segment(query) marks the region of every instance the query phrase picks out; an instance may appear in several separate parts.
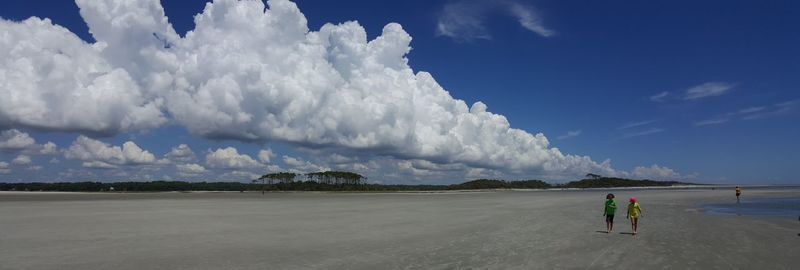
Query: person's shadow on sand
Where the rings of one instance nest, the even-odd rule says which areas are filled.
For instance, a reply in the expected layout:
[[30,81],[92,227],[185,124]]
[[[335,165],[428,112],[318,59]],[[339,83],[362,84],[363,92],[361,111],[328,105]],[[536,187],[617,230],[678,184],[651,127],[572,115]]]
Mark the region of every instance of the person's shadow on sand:
[[[636,236],[636,234],[634,234],[631,232],[621,232],[618,234],[629,235]],[[607,234],[609,233],[605,231],[601,231],[599,230],[594,232],[599,233]]]

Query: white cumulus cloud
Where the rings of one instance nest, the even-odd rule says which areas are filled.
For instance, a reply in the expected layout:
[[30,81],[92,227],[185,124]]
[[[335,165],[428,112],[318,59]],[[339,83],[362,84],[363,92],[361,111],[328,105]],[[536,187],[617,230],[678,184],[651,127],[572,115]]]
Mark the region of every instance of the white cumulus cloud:
[[185,144],[181,144],[175,147],[174,147],[166,154],[163,156],[169,160],[181,163],[193,162],[197,159],[195,154],[189,146]]
[[70,147],[65,150],[64,155],[67,159],[70,159],[82,161],[84,167],[93,168],[114,168],[120,165],[153,165],[165,163],[163,160],[157,160],[153,154],[148,151],[142,149],[133,142],[129,141],[125,142],[122,146],[112,146],[106,143],[83,136],[79,136]]
[[124,68],[111,66],[101,53],[103,44],[87,44],[65,28],[53,24],[50,20],[33,17],[21,22],[13,22],[0,19],[0,52],[0,126],[27,127],[46,130],[78,131],[105,134],[113,133],[123,130],[133,130],[155,127],[166,121],[158,107],[160,99],[146,99],[140,87]]
[[86,161],[82,163],[82,166],[86,168],[101,169],[113,169],[118,168],[118,166],[102,161]]
[[48,142],[42,145],[37,144],[35,140],[28,133],[13,129],[0,132],[0,151],[9,152],[21,152],[30,155],[52,155],[58,153],[57,145],[52,142]]
[[179,175],[184,176],[195,176],[202,175],[208,172],[206,168],[198,164],[190,163],[192,164],[177,164],[176,167],[177,170]]
[[39,154],[48,155],[54,155],[58,153],[57,145],[55,143],[51,142],[48,142],[41,146],[41,147],[38,151]]
[[11,173],[11,169],[9,165],[9,163],[0,161],[0,174],[7,174]]
[[271,149],[267,149],[265,150],[260,150],[258,154],[258,157],[261,162],[267,164],[265,163],[270,163],[271,160],[275,155]]
[[31,160],[30,156],[24,155],[18,155],[17,157],[13,159],[11,163],[15,165],[23,166],[26,165],[30,165],[32,162],[32,158]]
[[25,149],[31,147],[35,145],[35,140],[27,133],[21,132],[15,129],[11,129],[0,132],[0,150],[9,150],[16,151]]
[[206,163],[210,166],[216,168],[233,169],[254,168],[260,166],[259,162],[258,162],[248,155],[244,154],[239,154],[237,149],[232,147],[228,147],[226,148],[221,148],[207,154],[206,157]]
[[303,160],[302,158],[283,155],[283,163],[291,169],[291,171],[302,173],[318,172],[323,171],[329,171],[330,169],[329,167],[322,165],[315,164],[311,162]]
[[665,180],[680,180],[685,178],[678,173],[672,169],[654,164],[653,166],[647,167],[639,166],[633,169],[630,175],[636,178],[644,179]]

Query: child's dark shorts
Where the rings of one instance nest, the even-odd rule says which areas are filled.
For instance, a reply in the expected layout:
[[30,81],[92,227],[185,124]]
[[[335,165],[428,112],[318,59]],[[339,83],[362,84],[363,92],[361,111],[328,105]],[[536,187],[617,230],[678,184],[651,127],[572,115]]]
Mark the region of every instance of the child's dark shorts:
[[606,221],[609,222],[613,222],[614,218],[614,215],[606,215]]

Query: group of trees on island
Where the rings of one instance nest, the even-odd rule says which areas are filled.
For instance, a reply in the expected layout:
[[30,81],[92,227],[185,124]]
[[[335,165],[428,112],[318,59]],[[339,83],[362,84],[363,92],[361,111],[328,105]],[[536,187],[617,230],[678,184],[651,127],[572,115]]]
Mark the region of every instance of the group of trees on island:
[[592,173],[588,173],[587,175],[586,173],[586,178],[589,179],[598,179],[602,178],[602,176],[597,174]]
[[[357,173],[340,171],[325,171],[323,172],[314,172],[305,174],[306,180],[319,183],[333,185],[343,185],[341,184],[353,185],[364,184],[367,178]],[[252,182],[260,182],[264,184],[287,183],[293,183],[301,174],[292,173],[290,172],[281,172],[277,173],[265,174]]]
[[235,182],[193,182],[171,181],[129,182],[69,182],[47,183],[36,182],[32,183],[0,183],[0,191],[75,191],[90,192],[105,191],[128,192],[183,191],[259,191],[263,193],[267,191],[429,191],[452,190],[496,189],[536,189],[559,188],[595,188],[628,187],[669,186],[687,183],[671,181],[636,180],[601,176],[594,174],[587,174],[586,179],[560,184],[552,184],[539,180],[509,181],[494,179],[480,179],[452,185],[398,185],[370,184],[366,183],[367,178],[357,173],[338,171],[327,171],[302,174],[283,172],[266,174],[249,183]]
[[366,181],[367,178],[359,174],[351,172],[337,171],[327,171],[323,172],[310,173],[306,174],[308,181],[312,181],[324,184],[337,185],[345,184],[348,185],[358,185],[364,183],[361,181]]
[[610,177],[598,177],[596,178],[579,180],[567,183],[560,187],[569,188],[600,188],[623,187],[640,187],[663,186],[670,186],[684,184],[686,183],[675,181],[668,181],[642,180],[637,180],[620,178]]
[[683,184],[688,184],[683,182],[673,181],[639,180],[609,177],[606,177],[596,174],[591,173],[586,175],[586,179],[568,182],[563,184],[552,184],[539,180],[509,181],[490,179],[480,179],[466,182],[459,184],[448,186],[448,189],[458,190],[477,189],[537,189],[560,188],[601,188],[624,187],[636,187],[671,186]]
[[270,190],[302,190],[324,190],[325,188],[316,184],[338,186],[346,185],[349,186],[358,186],[364,184],[367,178],[357,173],[340,171],[325,171],[323,172],[315,172],[305,174],[306,181],[301,183],[300,181],[296,182],[295,180],[303,175],[289,172],[283,172],[266,174],[252,181],[254,183],[260,183],[263,194],[268,188],[268,184]]
[[284,183],[288,183],[293,182],[297,174],[288,172],[282,172],[278,173],[274,173],[266,174],[253,181],[254,182],[261,182],[264,184]]

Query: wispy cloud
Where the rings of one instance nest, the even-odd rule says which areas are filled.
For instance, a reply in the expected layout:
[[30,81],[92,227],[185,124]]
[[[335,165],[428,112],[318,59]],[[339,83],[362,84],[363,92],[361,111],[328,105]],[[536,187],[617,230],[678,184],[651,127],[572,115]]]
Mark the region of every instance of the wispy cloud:
[[712,119],[700,121],[694,123],[694,126],[704,126],[720,124],[725,123],[729,121],[729,119],[725,118],[719,118],[717,119]]
[[800,99],[794,99],[796,100],[792,100],[775,104],[774,107],[776,107],[778,112],[787,112],[793,109],[799,105],[800,105]]
[[741,109],[740,110],[731,112],[706,120],[695,122],[693,126],[705,126],[725,123],[738,118],[742,120],[753,120],[766,118],[785,114],[791,112],[796,106],[800,105],[800,99],[793,100],[777,103],[771,106],[753,106]]
[[799,104],[800,104],[800,99],[794,99],[796,100],[792,100],[775,104],[775,106],[781,107],[792,106]]
[[652,101],[657,102],[661,102],[665,100],[669,95],[669,91],[665,91],[654,95],[649,98]]
[[656,122],[655,120],[647,120],[645,121],[644,121],[628,123],[617,128],[618,130],[622,130],[646,125]]
[[479,39],[491,39],[491,36],[486,28],[484,22],[486,15],[483,7],[483,3],[475,1],[462,1],[458,2],[452,2],[445,5],[438,19],[436,31],[436,35],[450,37],[457,41],[473,41]]
[[739,110],[739,113],[742,114],[746,114],[758,112],[762,111],[766,108],[762,106],[758,106],[760,107],[751,107]]
[[491,39],[492,37],[484,22],[491,16],[507,16],[516,19],[522,27],[543,37],[549,37],[555,35],[555,31],[544,26],[540,15],[534,7],[515,1],[462,0],[448,3],[443,8],[439,16],[436,28],[436,34],[440,36],[446,36],[460,42],[469,42],[480,39]]
[[796,107],[800,104],[800,99],[792,100],[775,104],[773,106],[765,107],[756,107],[740,110],[739,113],[743,115],[741,120],[752,120],[765,118],[785,114],[790,112]]
[[568,131],[567,133],[557,137],[557,139],[562,140],[575,137],[580,135],[582,132],[582,130],[578,130],[574,131]]
[[684,100],[695,100],[707,97],[718,96],[725,94],[735,87],[737,84],[722,82],[709,82],[703,84],[692,87],[686,90]]
[[544,37],[549,37],[554,35],[555,31],[552,30],[545,27],[538,13],[531,7],[523,5],[519,3],[514,2],[510,2],[509,7],[511,14],[516,17],[521,26],[527,29]]
[[740,110],[736,113],[730,113],[735,114],[741,115],[741,120],[751,120],[763,118],[773,115],[777,114],[781,110],[780,106],[776,105],[772,111],[766,111],[766,107],[762,106],[756,107],[752,107]]
[[649,135],[659,133],[665,131],[664,129],[660,128],[652,128],[650,129],[638,132],[625,134],[623,137],[624,138],[631,138],[641,136]]
[[758,114],[752,114],[744,116],[740,119],[745,120],[753,120],[765,118],[771,115],[770,113],[760,113]]

